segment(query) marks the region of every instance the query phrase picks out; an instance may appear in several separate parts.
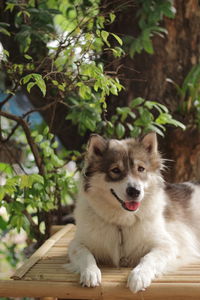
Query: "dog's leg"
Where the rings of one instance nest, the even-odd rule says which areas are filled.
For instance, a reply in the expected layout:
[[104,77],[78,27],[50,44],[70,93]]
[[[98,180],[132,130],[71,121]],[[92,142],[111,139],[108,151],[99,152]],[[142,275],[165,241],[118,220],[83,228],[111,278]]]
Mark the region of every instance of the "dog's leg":
[[82,244],[75,240],[70,244],[68,252],[70,260],[69,264],[65,265],[66,269],[80,274],[80,284],[84,286],[91,287],[99,286],[101,282],[101,272],[99,268],[97,266],[96,261],[94,257],[90,251]]
[[157,247],[153,249],[141,259],[139,264],[130,272],[128,279],[127,285],[130,289],[131,291],[135,293],[139,291],[143,290],[148,287],[156,276],[160,275],[164,272],[165,272],[168,266],[168,264],[174,261],[176,257],[176,250],[170,246],[163,247],[161,246],[162,247]]

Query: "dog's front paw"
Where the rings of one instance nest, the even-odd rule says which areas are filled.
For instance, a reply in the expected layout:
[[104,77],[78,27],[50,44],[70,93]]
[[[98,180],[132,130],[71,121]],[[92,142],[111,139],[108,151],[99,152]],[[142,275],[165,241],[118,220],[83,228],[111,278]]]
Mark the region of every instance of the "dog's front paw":
[[129,275],[127,285],[132,292],[135,293],[139,291],[145,290],[151,283],[151,282],[155,277],[153,272],[149,269],[143,268],[139,265],[131,271]]
[[92,267],[87,268],[80,273],[80,283],[82,286],[91,287],[99,286],[101,283],[101,273],[100,269],[96,266],[92,266]]

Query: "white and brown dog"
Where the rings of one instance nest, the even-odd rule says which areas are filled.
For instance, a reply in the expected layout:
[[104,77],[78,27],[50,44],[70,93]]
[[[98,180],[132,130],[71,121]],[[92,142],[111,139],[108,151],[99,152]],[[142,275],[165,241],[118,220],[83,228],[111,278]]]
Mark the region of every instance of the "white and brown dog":
[[131,291],[136,292],[149,286],[155,277],[182,264],[199,257],[200,251],[200,186],[192,183],[172,184],[166,184],[160,174],[163,167],[163,162],[157,148],[157,139],[155,133],[149,133],[142,139],[106,140],[98,135],[92,135],[89,141],[78,201],[75,213],[77,228],[74,240],[70,243],[69,252],[70,264],[66,267],[80,274],[80,282],[83,286],[94,287],[101,284],[101,272],[97,264],[113,265],[117,267],[128,266],[133,268],[128,278],[127,284]]

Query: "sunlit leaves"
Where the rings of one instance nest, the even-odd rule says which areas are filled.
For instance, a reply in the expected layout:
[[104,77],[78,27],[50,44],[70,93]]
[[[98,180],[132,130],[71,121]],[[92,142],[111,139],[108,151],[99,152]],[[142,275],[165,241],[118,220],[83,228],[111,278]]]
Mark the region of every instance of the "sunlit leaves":
[[27,91],[30,93],[31,88],[36,85],[41,91],[44,97],[46,93],[46,86],[45,82],[40,74],[32,73],[31,74],[24,76],[21,80],[22,84],[27,84]]

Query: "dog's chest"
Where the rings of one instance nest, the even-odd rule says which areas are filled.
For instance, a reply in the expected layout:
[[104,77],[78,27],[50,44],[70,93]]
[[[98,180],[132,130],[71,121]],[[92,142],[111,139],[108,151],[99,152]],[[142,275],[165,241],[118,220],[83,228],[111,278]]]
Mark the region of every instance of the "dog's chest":
[[138,238],[136,234],[134,234],[133,229],[128,227],[114,226],[108,226],[99,228],[100,230],[98,234],[94,236],[94,237],[90,235],[90,243],[91,241],[90,249],[98,261],[108,264],[112,264],[118,267],[123,267],[132,266],[136,265],[139,261],[140,257],[144,254],[144,249],[141,243],[141,238],[138,243]]
[[118,226],[117,228],[118,234],[118,248],[119,258],[118,265],[121,267],[126,267],[130,266],[132,267],[138,264],[140,259],[145,253],[146,252],[143,239],[138,237],[137,233],[134,233],[133,229],[129,227],[122,227]]

